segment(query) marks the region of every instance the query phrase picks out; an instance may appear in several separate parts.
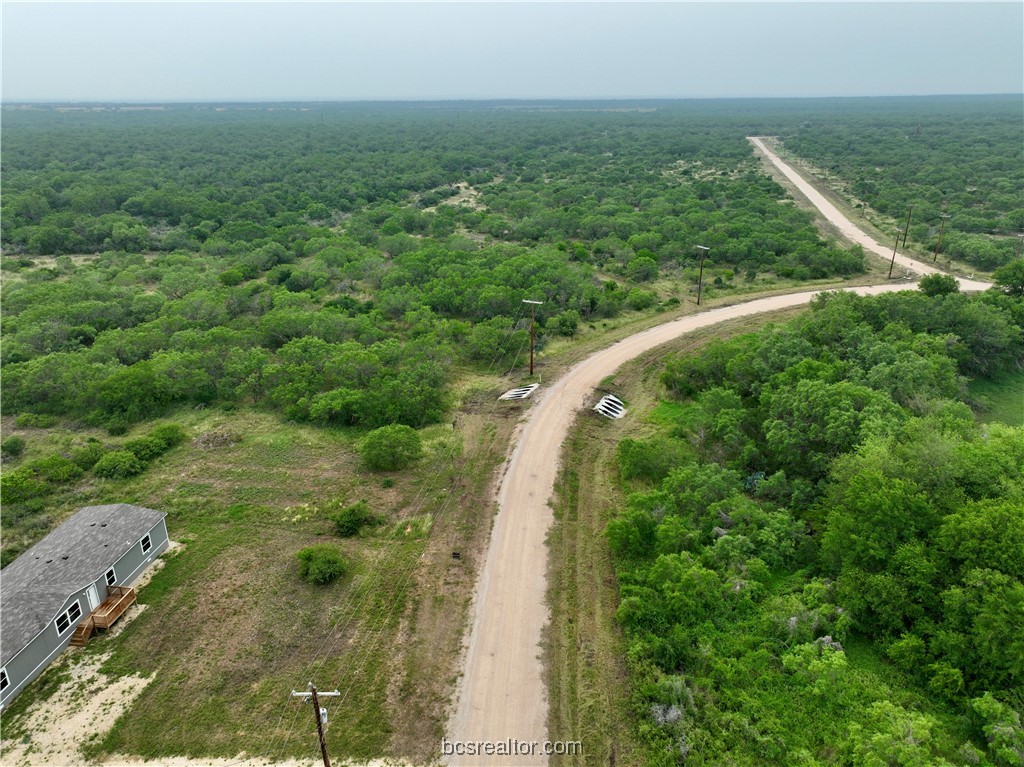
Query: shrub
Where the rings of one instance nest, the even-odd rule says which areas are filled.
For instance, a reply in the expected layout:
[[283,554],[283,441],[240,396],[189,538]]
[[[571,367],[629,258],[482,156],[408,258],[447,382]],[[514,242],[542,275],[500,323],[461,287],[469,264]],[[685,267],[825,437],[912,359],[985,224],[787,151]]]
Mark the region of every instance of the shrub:
[[959,284],[956,278],[950,275],[938,273],[922,277],[919,282],[919,289],[926,295],[931,297],[955,293],[959,291]]
[[221,273],[218,277],[219,282],[223,285],[228,286],[237,286],[246,279],[240,268],[232,268]]
[[25,440],[19,436],[12,436],[3,440],[0,444],[0,451],[5,455],[12,457],[18,457],[23,454],[26,446]]
[[82,469],[87,470],[92,469],[108,450],[99,442],[91,442],[70,452],[70,460]]
[[43,458],[37,459],[24,467],[31,470],[38,476],[51,483],[64,483],[72,481],[80,477],[83,473],[83,469],[68,459],[58,454],[54,454]]
[[335,523],[338,535],[342,537],[351,537],[357,535],[363,528],[371,525],[376,526],[383,523],[382,518],[370,511],[368,504],[364,499],[357,503],[343,508],[333,514],[331,518]]
[[110,420],[107,424],[107,431],[110,436],[119,436],[127,433],[129,426],[124,420],[115,418]]
[[141,461],[147,462],[157,457],[165,452],[167,448],[163,441],[148,436],[133,439],[126,441],[123,445],[123,450],[130,452]]
[[318,544],[301,550],[297,554],[300,564],[300,577],[308,582],[318,585],[324,585],[347,573],[348,564],[341,552],[336,548],[328,544]]
[[148,437],[164,442],[165,449],[169,449],[183,443],[188,439],[188,435],[185,429],[181,425],[171,423],[161,425],[150,431]]
[[21,468],[16,470],[4,472],[0,480],[0,501],[5,504],[20,503],[31,498],[41,496],[49,492],[47,485],[36,477],[33,471],[27,468]]
[[97,461],[93,468],[94,473],[102,477],[114,479],[120,479],[134,476],[142,472],[146,466],[133,453],[126,450],[120,450],[107,453]]
[[422,449],[419,434],[409,426],[396,424],[372,430],[364,439],[360,448],[361,456],[366,467],[374,471],[392,471],[402,469],[420,457]]
[[554,317],[554,325],[560,335],[565,336],[573,336],[576,332],[581,318],[579,312],[573,309],[569,309]]
[[649,291],[645,291],[637,288],[630,290],[627,296],[626,301],[627,306],[632,309],[638,311],[646,309],[654,305],[657,301],[655,294]]
[[54,426],[57,422],[57,418],[51,415],[31,413],[22,413],[16,419],[16,426],[23,428],[48,428]]
[[627,272],[630,279],[636,282],[647,282],[658,276],[658,265],[655,260],[647,256],[640,256],[630,261],[627,268]]

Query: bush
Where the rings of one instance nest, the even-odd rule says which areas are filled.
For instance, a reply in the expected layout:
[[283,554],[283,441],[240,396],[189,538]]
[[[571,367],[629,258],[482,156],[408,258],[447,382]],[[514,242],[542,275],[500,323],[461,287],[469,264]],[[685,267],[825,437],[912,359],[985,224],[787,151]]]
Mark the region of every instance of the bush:
[[639,311],[646,309],[654,305],[657,301],[656,295],[652,292],[635,288],[630,290],[627,296],[626,303],[629,308]]
[[0,451],[5,455],[12,457],[18,457],[23,454],[26,446],[25,440],[19,436],[12,436],[3,440],[0,444]]
[[364,499],[357,503],[343,508],[332,515],[331,519],[335,522],[338,535],[342,537],[351,537],[357,535],[363,528],[371,525],[376,526],[383,523],[383,519],[379,516],[370,511],[368,504]]
[[308,582],[318,585],[324,585],[347,573],[348,563],[338,549],[328,544],[318,544],[301,550],[297,554],[300,564],[300,577]]
[[223,285],[228,286],[236,286],[245,280],[245,276],[241,270],[237,268],[232,268],[221,273],[218,277],[219,282]]
[[16,419],[16,426],[23,428],[48,428],[54,426],[57,422],[56,416],[32,413],[22,413]]
[[16,470],[4,472],[0,480],[0,501],[5,504],[20,503],[29,499],[47,494],[50,490],[45,483],[39,480],[31,469],[21,468]]
[[653,259],[646,256],[640,256],[630,261],[627,268],[627,272],[630,279],[636,282],[647,282],[657,277],[658,273],[658,263]]
[[71,451],[70,456],[70,460],[82,469],[87,470],[92,469],[108,450],[99,442],[90,442],[84,446]]
[[146,466],[133,453],[126,450],[120,450],[107,453],[97,461],[93,468],[94,473],[102,477],[114,479],[121,479],[137,475],[143,471]]
[[372,430],[363,440],[360,450],[364,465],[372,471],[392,471],[402,469],[420,457],[422,449],[419,434],[409,426],[396,424]]
[[72,481],[80,477],[83,473],[83,469],[68,459],[58,454],[54,454],[44,458],[38,459],[23,467],[30,470],[47,482],[58,484]]
[[123,445],[123,450],[130,452],[141,461],[147,462],[159,456],[165,452],[167,448],[163,441],[148,436],[133,439],[126,441]]
[[936,273],[922,277],[919,282],[919,290],[930,297],[959,292],[959,284],[956,278],[950,275]]
[[560,335],[565,336],[571,336],[576,333],[581,317],[577,310],[569,309],[553,318],[555,327]]
[[150,431],[148,436],[164,443],[166,449],[170,449],[184,442],[188,439],[188,434],[184,428],[177,424],[170,423],[161,425]]
[[107,431],[110,436],[119,436],[127,433],[129,426],[123,419],[112,419],[107,424]]

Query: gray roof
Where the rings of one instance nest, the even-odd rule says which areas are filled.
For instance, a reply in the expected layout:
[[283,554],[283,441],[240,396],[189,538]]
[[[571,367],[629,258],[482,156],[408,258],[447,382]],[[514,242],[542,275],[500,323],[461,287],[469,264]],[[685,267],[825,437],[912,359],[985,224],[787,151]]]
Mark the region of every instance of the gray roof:
[[127,504],[114,504],[82,508],[0,572],[0,665],[5,664],[36,636],[57,614],[68,598],[100,579],[111,566],[167,515],[162,512]]

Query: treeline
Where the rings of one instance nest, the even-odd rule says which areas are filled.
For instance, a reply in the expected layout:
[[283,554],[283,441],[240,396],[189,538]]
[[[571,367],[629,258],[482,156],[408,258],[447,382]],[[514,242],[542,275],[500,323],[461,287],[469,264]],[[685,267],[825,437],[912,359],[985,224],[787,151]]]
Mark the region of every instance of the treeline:
[[826,293],[805,316],[755,334],[713,344],[697,356],[672,359],[663,378],[673,401],[671,425],[649,440],[625,440],[620,447],[621,476],[636,491],[607,527],[622,594],[617,617],[626,630],[637,720],[652,764],[823,765],[870,764],[1019,764],[1024,755],[1024,642],[1024,431],[999,424],[977,425],[965,399],[965,376],[993,375],[1024,363],[1024,302],[993,290],[983,295],[901,293],[869,298]]
[[[301,112],[203,112],[184,107],[164,113],[58,113],[41,110],[5,111],[4,250],[24,253],[102,252],[89,259],[59,255],[44,265],[16,255],[4,255],[3,392],[7,412],[34,412],[116,427],[161,415],[175,406],[243,402],[271,407],[292,418],[370,427],[398,422],[417,427],[443,417],[447,374],[453,365],[512,366],[527,339],[522,299],[543,300],[537,312],[540,341],[628,311],[674,306],[697,280],[696,243],[713,248],[704,269],[705,291],[738,291],[755,280],[820,278],[861,272],[864,255],[822,240],[808,215],[786,204],[783,189],[756,170],[745,136],[750,118],[730,108],[673,108],[646,113],[508,113],[485,108],[461,112],[390,108],[336,109],[322,123]],[[56,247],[40,245],[52,236],[66,239]]]
[[804,159],[839,176],[852,194],[874,209],[903,222],[913,206],[913,214],[909,237],[932,252],[938,244],[942,213],[949,215],[939,251],[989,270],[1010,262],[1018,246],[1016,235],[1024,230],[1024,125],[1021,120],[1022,104],[1019,95],[984,99],[926,99],[910,109],[883,99],[871,113],[813,118],[783,136],[785,146]]

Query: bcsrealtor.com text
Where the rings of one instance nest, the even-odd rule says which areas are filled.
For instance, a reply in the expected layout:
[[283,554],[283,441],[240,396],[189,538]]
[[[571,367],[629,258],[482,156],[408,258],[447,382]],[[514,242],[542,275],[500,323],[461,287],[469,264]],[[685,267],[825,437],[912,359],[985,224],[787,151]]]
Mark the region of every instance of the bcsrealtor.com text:
[[531,756],[541,754],[548,756],[553,755],[583,755],[582,741],[523,741],[513,738],[495,741],[455,741],[442,738],[441,745],[442,756]]

